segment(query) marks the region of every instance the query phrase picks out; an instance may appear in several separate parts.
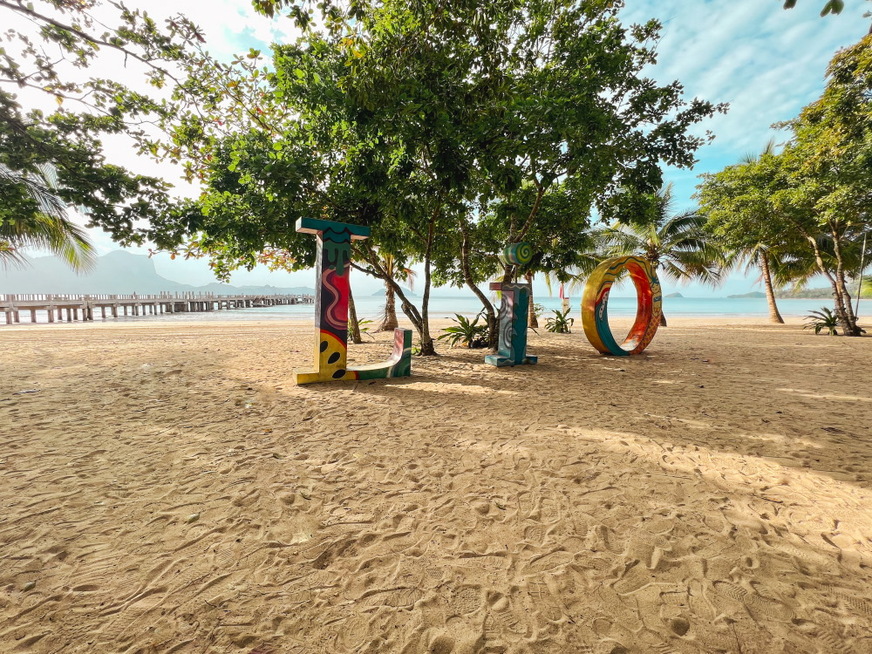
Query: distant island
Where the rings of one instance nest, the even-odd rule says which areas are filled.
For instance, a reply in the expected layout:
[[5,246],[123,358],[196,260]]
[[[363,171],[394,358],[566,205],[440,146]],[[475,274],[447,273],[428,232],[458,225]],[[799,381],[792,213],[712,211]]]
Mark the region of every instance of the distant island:
[[147,256],[121,250],[111,252],[97,258],[94,268],[86,274],[75,274],[58,258],[50,256],[33,258],[25,268],[0,269],[0,294],[155,294],[163,292],[179,292],[212,293],[219,295],[315,295],[315,290],[307,287],[237,286],[215,282],[198,286],[176,282],[162,277],[156,272],[154,261]]
[[[813,288],[789,290],[781,290],[777,292],[777,297],[782,298],[791,299],[795,298],[802,299],[808,298],[819,299],[832,299],[833,295],[832,288]],[[857,288],[849,289],[853,297]]]
[[684,296],[679,292],[672,292],[674,293],[667,294],[662,297],[666,298],[683,298]]
[[[387,294],[384,288],[378,290],[371,294],[371,297],[383,297]],[[403,292],[409,297],[417,297],[416,293],[410,289],[403,287]]]
[[729,299],[736,299],[759,298],[765,298],[766,296],[765,292],[755,291],[742,294],[734,294],[726,296]]

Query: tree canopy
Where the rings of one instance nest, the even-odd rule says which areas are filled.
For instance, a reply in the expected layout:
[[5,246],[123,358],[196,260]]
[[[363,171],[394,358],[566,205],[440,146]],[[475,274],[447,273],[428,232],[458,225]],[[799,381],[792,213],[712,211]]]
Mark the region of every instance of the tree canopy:
[[[662,185],[662,165],[690,167],[695,150],[710,137],[693,133],[692,126],[722,108],[700,100],[685,101],[680,83],[660,85],[642,74],[645,67],[656,62],[657,21],[626,27],[617,19],[622,2],[575,3],[568,0],[500,0],[492,3],[386,2],[353,3],[344,9],[324,4],[322,16],[306,5],[292,4],[292,13],[307,30],[298,43],[273,46],[273,69],[255,51],[226,67],[205,57],[197,63],[199,89],[185,89],[211,99],[207,113],[194,111],[181,93],[167,128],[173,135],[173,155],[185,159],[206,187],[202,197],[163,228],[167,239],[189,237],[224,270],[253,262],[263,249],[280,248],[300,267],[311,265],[312,242],[293,233],[295,219],[308,215],[371,226],[373,237],[359,246],[357,266],[381,278],[390,277],[378,262],[378,251],[397,257],[401,266],[415,259],[423,264],[422,305],[417,309],[396,284],[395,291],[426,344],[428,294],[433,280],[475,288],[498,270],[506,282],[520,274],[513,266],[501,266],[498,256],[505,244],[531,239],[547,266],[569,266],[579,250],[593,214],[620,219]],[[291,3],[261,2],[256,4],[269,14]],[[236,98],[241,88],[249,101],[242,116]]]
[[[0,0],[0,15],[10,27],[17,18],[27,29],[10,28],[4,33],[0,56],[0,165],[15,174],[15,182],[5,178],[5,197],[27,198],[26,180],[39,176],[42,168],[50,165],[57,179],[53,192],[65,204],[83,208],[93,225],[104,227],[122,244],[142,241],[149,233],[148,223],[158,223],[169,211],[172,203],[165,180],[133,173],[106,159],[103,142],[108,135],[127,135],[141,143],[148,131],[149,114],[161,112],[160,100],[123,84],[124,70],[149,83],[156,93],[167,84],[175,83],[172,71],[191,45],[204,39],[193,24],[180,16],[160,27],[145,11],[131,10],[119,3],[102,3],[97,0],[43,0],[32,4],[17,0]],[[17,94],[25,91],[48,98],[54,111],[24,110]],[[111,76],[87,75],[96,63],[115,68]],[[33,212],[18,216],[21,220],[36,216]],[[99,21],[94,15],[102,10]]]
[[792,132],[792,137],[781,154],[767,153],[755,161],[731,167],[712,175],[706,175],[700,188],[699,197],[715,231],[739,248],[747,248],[754,239],[775,254],[793,259],[793,276],[807,277],[811,261],[816,271],[828,279],[833,289],[836,313],[847,335],[859,334],[847,280],[860,274],[860,261],[870,259],[863,251],[863,235],[872,229],[872,34],[856,44],[837,53],[828,67],[826,87],[821,97],[804,108],[797,118],[785,124]]

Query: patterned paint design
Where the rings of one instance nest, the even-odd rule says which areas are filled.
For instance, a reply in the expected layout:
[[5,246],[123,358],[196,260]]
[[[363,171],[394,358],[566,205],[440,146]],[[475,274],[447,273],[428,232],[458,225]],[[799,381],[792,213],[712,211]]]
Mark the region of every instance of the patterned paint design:
[[538,357],[526,354],[529,303],[531,293],[530,284],[512,284],[495,282],[490,285],[491,290],[500,291],[502,299],[499,315],[499,334],[498,353],[494,355],[485,356],[485,362],[498,367],[512,366],[537,363]]
[[[659,281],[653,268],[645,258],[634,256],[625,256],[606,260],[597,267],[587,280],[582,299],[582,321],[585,333],[589,341],[599,352],[616,356],[625,356],[642,352],[650,343],[656,333],[662,312],[662,293]],[[629,274],[637,291],[637,311],[635,321],[624,341],[619,344],[612,334],[608,321],[608,297],[615,279],[625,268]]]
[[314,369],[295,372],[296,384],[344,380],[369,379],[409,376],[411,372],[411,350],[412,330],[395,329],[393,352],[386,362],[358,367],[348,367],[347,362],[347,331],[351,241],[369,237],[369,228],[353,225],[313,219],[301,219],[297,224],[297,232],[314,234],[318,240],[317,248],[316,277],[319,283],[316,289],[315,307],[316,335],[314,351]]
[[517,265],[521,265],[531,262],[533,255],[533,249],[531,244],[526,242],[521,242],[506,246],[503,251],[501,258],[504,263]]

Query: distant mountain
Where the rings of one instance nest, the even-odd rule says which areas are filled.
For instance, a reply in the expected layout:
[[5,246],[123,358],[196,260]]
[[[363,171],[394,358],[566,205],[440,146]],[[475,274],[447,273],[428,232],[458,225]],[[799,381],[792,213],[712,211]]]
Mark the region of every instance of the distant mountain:
[[[382,288],[372,293],[371,297],[384,297],[386,294],[386,289]],[[409,297],[417,297],[416,293],[410,289],[403,287],[404,294]]]
[[[825,287],[823,288],[808,288],[792,290],[786,290],[778,291],[778,297],[784,298],[817,299],[832,299],[833,295],[833,289]],[[852,295],[856,289],[856,283],[850,290]]]
[[684,296],[679,292],[672,292],[674,293],[667,294],[662,297],[666,298],[683,298]]
[[766,296],[765,292],[755,291],[742,294],[736,294],[728,295],[727,298],[732,299],[760,298],[765,298]]
[[240,294],[255,295],[278,294],[298,294],[315,295],[314,289],[303,287],[284,288],[269,286],[236,286],[215,282],[200,286],[179,283],[165,278],[157,274],[153,260],[146,256],[118,250],[99,257],[93,270],[85,274],[77,274],[55,257],[40,257],[31,259],[25,268],[0,269],[0,293],[7,294],[41,293],[46,294],[153,294],[163,292],[211,292],[217,294]]

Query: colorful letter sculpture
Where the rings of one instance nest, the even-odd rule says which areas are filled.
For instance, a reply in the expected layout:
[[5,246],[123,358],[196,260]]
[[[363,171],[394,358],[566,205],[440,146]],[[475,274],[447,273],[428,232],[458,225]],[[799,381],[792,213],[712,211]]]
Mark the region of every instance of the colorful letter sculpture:
[[[582,299],[582,318],[584,331],[591,344],[601,353],[622,356],[641,353],[653,339],[658,327],[662,311],[662,293],[659,281],[653,268],[647,260],[634,256],[623,256],[604,261],[592,273],[586,283]],[[628,272],[637,290],[637,314],[633,325],[622,344],[618,344],[611,332],[608,322],[607,306],[609,293],[616,276],[625,268]]]
[[[528,364],[535,364],[538,357],[526,355],[528,316],[531,289],[529,284],[495,282],[490,284],[490,289],[500,291],[502,296],[499,318],[499,331],[498,354],[485,356],[485,362],[500,367]],[[529,243],[516,243],[506,247],[501,258],[507,264],[527,264],[532,258],[532,249]]]
[[537,356],[526,355],[528,317],[530,294],[530,284],[515,284],[494,282],[489,285],[491,290],[501,291],[502,299],[499,314],[499,331],[498,354],[494,355],[486,355],[484,362],[500,367],[537,363]]
[[394,333],[394,345],[392,355],[386,362],[351,368],[347,367],[347,344],[350,256],[351,240],[363,240],[369,236],[370,228],[316,219],[303,218],[297,222],[296,231],[317,235],[317,255],[316,270],[318,278],[315,302],[316,337],[314,356],[315,370],[296,371],[296,384],[303,384],[329,381],[386,378],[407,376],[411,375],[411,354],[412,330],[396,329]]

